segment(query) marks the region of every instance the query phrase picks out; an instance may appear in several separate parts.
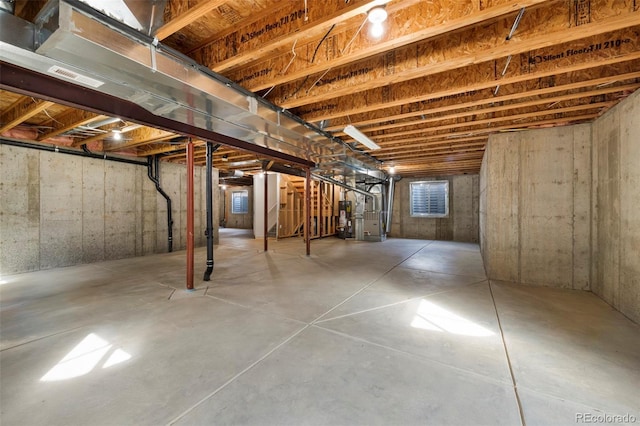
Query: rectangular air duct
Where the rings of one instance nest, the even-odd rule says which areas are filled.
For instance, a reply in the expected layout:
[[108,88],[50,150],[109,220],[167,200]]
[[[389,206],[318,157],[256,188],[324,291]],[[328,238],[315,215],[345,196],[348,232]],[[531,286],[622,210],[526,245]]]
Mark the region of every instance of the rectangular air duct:
[[[22,31],[19,36],[0,28],[0,60],[43,74],[69,81],[136,104],[156,115],[232,138],[318,164],[318,173],[325,171],[321,164],[331,161],[343,164],[342,173],[351,175],[363,173],[383,177],[378,161],[365,154],[352,151],[344,142],[258,97],[179,53],[159,44],[149,37],[77,0],[50,0],[37,19],[35,41],[27,36],[28,32]],[[20,28],[21,24],[14,20],[11,28]]]

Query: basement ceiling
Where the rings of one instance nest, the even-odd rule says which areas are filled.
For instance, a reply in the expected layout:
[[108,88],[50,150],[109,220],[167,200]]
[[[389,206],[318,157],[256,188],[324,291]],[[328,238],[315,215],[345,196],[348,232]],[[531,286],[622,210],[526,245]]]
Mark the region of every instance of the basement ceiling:
[[[433,0],[285,0],[167,0],[163,25],[154,35],[162,43],[341,139],[381,161],[381,168],[411,177],[478,173],[486,142],[491,133],[591,122],[640,86],[640,0],[459,0],[455,1]],[[167,161],[184,162],[184,142],[180,135],[5,91],[0,92],[0,132],[5,137],[80,147],[85,144],[91,150],[143,156],[158,154]],[[263,156],[222,146],[214,155],[214,166],[224,171],[242,170],[249,174],[262,170],[269,160]],[[388,13],[382,37],[372,37],[366,12],[381,4]],[[32,22],[45,1],[15,0],[15,15]],[[344,126],[352,124],[382,147],[372,151],[343,134]],[[196,161],[204,165],[204,141],[196,141]],[[122,131],[120,140],[115,140],[113,129]]]

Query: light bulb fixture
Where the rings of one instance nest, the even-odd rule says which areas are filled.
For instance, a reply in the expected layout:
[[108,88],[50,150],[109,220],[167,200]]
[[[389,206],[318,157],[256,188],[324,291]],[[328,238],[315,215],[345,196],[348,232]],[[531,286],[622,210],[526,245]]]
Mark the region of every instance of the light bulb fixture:
[[379,6],[372,8],[367,14],[367,18],[371,24],[380,24],[386,20],[388,16],[388,15],[385,9],[381,6]]
[[395,174],[395,167],[393,166],[391,166],[388,171],[391,175]]
[[380,6],[378,6],[371,9],[367,14],[367,19],[371,24],[369,31],[370,35],[374,38],[380,38],[384,34],[385,30],[383,23],[387,19],[388,15],[385,9]]
[[118,141],[122,139],[122,134],[120,130],[114,130],[112,131],[113,135],[113,139]]
[[219,187],[223,190],[226,190],[227,188],[227,186],[223,184],[224,185],[222,185]]
[[375,23],[370,26],[369,33],[373,38],[380,38],[384,33],[384,26],[380,23]]
[[344,129],[345,133],[350,136],[354,139],[367,147],[372,150],[377,150],[381,148],[369,138],[352,125],[347,125]]

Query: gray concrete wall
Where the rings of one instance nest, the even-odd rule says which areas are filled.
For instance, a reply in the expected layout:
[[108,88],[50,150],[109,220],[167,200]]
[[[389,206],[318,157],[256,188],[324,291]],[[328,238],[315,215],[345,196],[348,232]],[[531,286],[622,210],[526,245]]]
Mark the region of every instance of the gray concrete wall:
[[[228,228],[249,229],[253,229],[253,187],[249,186],[227,186],[225,190],[220,189],[219,191],[221,199],[220,211],[225,220],[225,227]],[[249,210],[247,214],[235,214],[231,213],[231,195],[233,191],[241,191],[246,189],[248,192],[248,206]],[[222,197],[224,197],[224,201],[222,201]]]
[[479,177],[479,241],[481,253],[484,259],[489,252],[485,253],[486,231],[488,217],[486,208],[487,204],[487,185],[488,153],[485,151],[482,161]]
[[640,324],[640,214],[638,210],[640,206],[640,91],[635,93],[593,123],[593,192],[592,255],[594,260],[590,266],[593,279],[592,291],[634,321]]
[[[438,178],[404,178],[397,183],[395,190],[391,232],[389,232],[389,237],[439,240],[450,240],[468,242],[479,242],[479,175],[461,175]],[[449,218],[423,218],[410,216],[410,182],[427,180],[449,180]]]
[[[0,145],[0,273],[7,274],[163,252],[167,252],[166,202],[156,191],[153,183],[148,179],[146,167]],[[174,250],[184,249],[186,245],[185,232],[182,228],[186,225],[186,170],[183,165],[161,163],[160,183],[173,200],[174,228]],[[195,179],[196,197],[195,241],[198,246],[205,245],[205,171],[197,167]],[[218,215],[215,211],[214,224],[216,242]],[[217,171],[214,171],[214,188],[217,188]]]
[[[186,165],[160,162],[160,184],[164,191],[168,194],[172,201],[172,218],[174,222],[173,233],[173,250],[182,250],[186,248],[186,215],[187,211],[186,188]],[[194,202],[195,206],[194,227],[194,238],[196,247],[206,245],[206,237],[204,233],[206,226],[206,168],[196,166],[194,176]],[[166,251],[167,245],[167,209],[166,200],[160,196],[155,197],[157,215],[156,220],[157,237],[156,242],[156,252]],[[218,190],[218,171],[214,170],[213,178],[214,214],[214,242],[218,244],[218,236],[219,213],[216,207],[220,202]]]
[[552,128],[532,131],[492,135],[487,145],[481,173],[481,245],[488,278],[526,284],[578,289],[590,289],[589,265],[591,261],[590,245],[591,201],[591,125]]
[[640,92],[636,92],[592,124],[496,135],[491,136],[484,156],[480,177],[480,235],[483,257],[489,278],[529,284],[591,290],[634,321],[640,323],[640,215],[637,210],[640,205],[640,160]]

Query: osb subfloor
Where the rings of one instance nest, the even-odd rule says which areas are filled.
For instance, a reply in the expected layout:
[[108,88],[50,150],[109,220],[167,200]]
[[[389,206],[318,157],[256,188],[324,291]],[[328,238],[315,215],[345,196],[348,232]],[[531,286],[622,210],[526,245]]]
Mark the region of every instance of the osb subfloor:
[[212,282],[201,282],[206,250],[197,249],[197,292],[184,291],[184,251],[1,277],[1,425],[209,425],[213,424],[294,425],[460,425],[481,424],[572,425],[621,415],[640,423],[640,328],[589,292],[526,287],[487,281],[477,244],[391,239],[379,244],[331,239],[312,241],[312,256],[306,257],[301,239],[270,241],[270,252],[262,253],[262,242],[242,237],[242,231],[226,238],[224,230],[221,244],[215,248],[216,264]]

